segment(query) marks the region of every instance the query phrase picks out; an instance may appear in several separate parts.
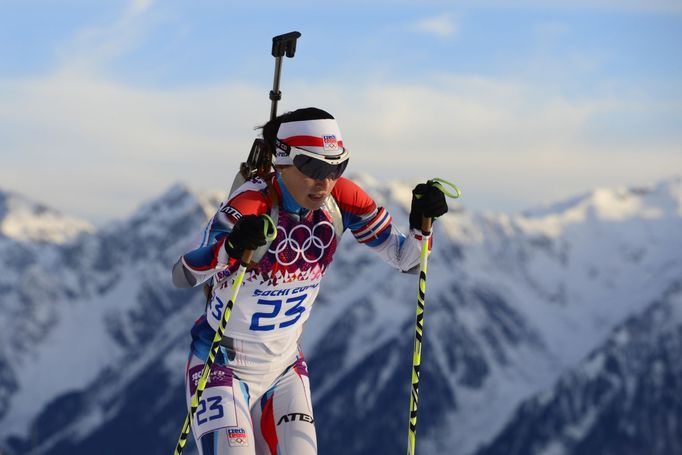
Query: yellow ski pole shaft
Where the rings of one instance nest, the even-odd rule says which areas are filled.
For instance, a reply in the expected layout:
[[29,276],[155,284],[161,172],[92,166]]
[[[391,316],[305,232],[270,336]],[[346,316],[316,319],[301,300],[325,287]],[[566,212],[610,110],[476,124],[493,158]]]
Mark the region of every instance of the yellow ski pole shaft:
[[[419,285],[416,312],[416,323],[411,382],[410,407],[408,434],[408,455],[415,455],[419,381],[420,381],[421,350],[422,344],[426,286],[427,266],[429,253],[428,240],[423,242],[420,258]],[[452,198],[457,198],[461,196],[460,190],[452,183],[439,178],[434,178],[428,182],[445,194],[445,196]],[[425,236],[431,233],[433,219],[423,217],[421,229]],[[445,187],[450,187],[450,191]]]
[[[191,427],[191,423],[198,407],[200,400],[209,378],[211,370],[218,352],[232,309],[240,288],[243,282],[247,267],[251,261],[253,254],[253,250],[245,250],[242,256],[240,266],[237,271],[236,276],[231,289],[231,293],[220,323],[212,342],[210,350],[195,391],[191,401],[190,409],[185,419],[174,453],[174,455],[181,455],[187,440]],[[267,215],[262,215],[266,219],[265,228],[266,239],[273,240],[277,232],[272,219]],[[271,225],[274,229],[274,234],[268,234],[268,228]]]
[[[413,356],[411,383],[409,428],[408,431],[408,455],[415,455],[418,398],[421,358],[421,349],[423,333],[423,316],[425,304],[426,277],[429,252],[428,244],[428,240],[423,242],[420,258],[419,286],[418,293],[416,315],[415,338]],[[422,232],[427,235],[431,230],[432,218],[423,218],[422,223]]]

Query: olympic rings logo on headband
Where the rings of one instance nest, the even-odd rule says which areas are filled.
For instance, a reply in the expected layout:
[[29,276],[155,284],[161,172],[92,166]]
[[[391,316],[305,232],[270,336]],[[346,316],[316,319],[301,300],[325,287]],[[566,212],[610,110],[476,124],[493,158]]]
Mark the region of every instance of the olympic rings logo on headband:
[[[332,243],[335,237],[335,230],[333,224],[327,221],[321,221],[311,228],[305,225],[297,225],[288,232],[281,226],[277,226],[278,234],[277,239],[282,239],[273,250],[271,247],[267,252],[274,253],[278,263],[284,266],[288,266],[293,264],[301,258],[308,263],[315,263],[322,259],[326,250]],[[279,256],[289,249],[295,253],[294,257],[289,262],[284,260]],[[321,228],[328,225],[330,231],[329,238],[325,240]],[[304,240],[301,241],[294,238],[297,230],[304,230],[303,236]],[[312,253],[314,254],[314,248],[318,248],[319,252],[315,258],[311,258],[306,254],[313,249]]]

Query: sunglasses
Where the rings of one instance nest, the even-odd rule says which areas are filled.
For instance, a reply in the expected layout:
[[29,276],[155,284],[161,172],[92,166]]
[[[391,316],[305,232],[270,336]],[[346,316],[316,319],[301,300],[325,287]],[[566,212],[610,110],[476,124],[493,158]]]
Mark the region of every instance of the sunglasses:
[[292,160],[295,167],[302,173],[308,177],[317,180],[323,180],[327,178],[334,180],[338,179],[343,173],[348,165],[350,152],[344,147],[339,155],[327,156],[321,155],[298,147],[286,146],[289,156]]

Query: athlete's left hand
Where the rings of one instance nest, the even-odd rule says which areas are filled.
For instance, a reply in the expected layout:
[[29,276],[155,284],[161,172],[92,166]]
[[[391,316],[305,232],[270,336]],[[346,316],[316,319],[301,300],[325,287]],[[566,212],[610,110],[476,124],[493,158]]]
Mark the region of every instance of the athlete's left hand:
[[412,191],[413,196],[412,199],[410,217],[410,228],[415,229],[421,229],[422,223],[422,218],[435,218],[447,213],[448,209],[444,193],[430,182],[418,184]]

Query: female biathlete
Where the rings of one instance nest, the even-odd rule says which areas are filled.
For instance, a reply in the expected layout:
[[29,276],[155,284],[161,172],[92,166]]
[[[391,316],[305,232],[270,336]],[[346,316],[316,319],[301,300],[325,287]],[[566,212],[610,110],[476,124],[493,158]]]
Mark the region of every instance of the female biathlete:
[[[230,317],[220,349],[192,423],[192,432],[202,455],[312,455],[318,453],[307,366],[299,345],[299,338],[343,232],[350,230],[357,241],[368,246],[390,265],[402,271],[408,271],[418,265],[422,243],[431,241],[430,236],[420,231],[422,217],[436,218],[448,211],[443,193],[426,182],[413,189],[409,234],[404,236],[392,223],[392,218],[385,208],[379,206],[356,184],[342,176],[349,162],[349,155],[334,117],[318,108],[304,108],[281,115],[262,126],[262,136],[272,156],[274,172],[266,177],[249,180],[232,192],[206,226],[199,246],[180,257],[173,269],[173,283],[179,287],[193,287],[208,281],[211,289],[205,313],[193,325],[190,357],[186,369],[186,397],[189,405],[230,293],[233,275],[245,250],[256,250]],[[271,241],[266,240],[265,213],[276,222],[277,237]]]

